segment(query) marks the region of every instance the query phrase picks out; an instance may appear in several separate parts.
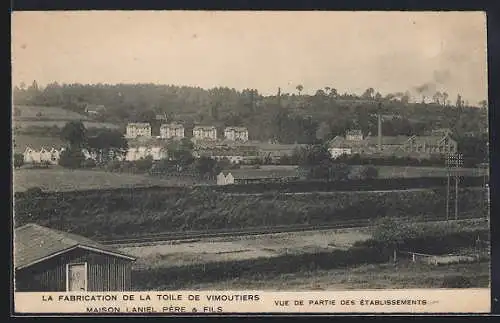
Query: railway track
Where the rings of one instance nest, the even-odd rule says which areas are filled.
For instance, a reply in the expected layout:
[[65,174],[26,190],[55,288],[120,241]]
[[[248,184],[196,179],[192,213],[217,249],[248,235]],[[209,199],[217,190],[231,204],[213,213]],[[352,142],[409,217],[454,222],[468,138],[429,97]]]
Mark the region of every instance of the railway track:
[[[175,232],[168,232],[125,238],[101,241],[99,242],[106,245],[119,245],[132,244],[149,243],[173,241],[192,240],[211,238],[238,237],[256,235],[279,233],[330,230],[334,229],[366,227],[370,226],[374,221],[370,219],[361,219],[356,220],[347,220],[332,224],[303,225],[285,226],[279,226],[255,228],[240,230],[221,230],[199,231]],[[437,222],[446,221],[442,218],[434,217],[424,217],[421,222]],[[476,219],[477,221],[486,220],[482,218],[464,218],[460,220],[451,220],[454,222],[468,221]]]

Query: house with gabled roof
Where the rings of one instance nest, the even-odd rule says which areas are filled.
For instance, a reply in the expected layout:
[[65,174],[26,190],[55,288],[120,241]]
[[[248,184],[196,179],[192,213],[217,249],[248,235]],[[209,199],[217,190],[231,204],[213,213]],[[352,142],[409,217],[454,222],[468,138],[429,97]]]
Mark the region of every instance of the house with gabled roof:
[[131,267],[136,258],[108,246],[99,243],[85,237],[68,232],[61,231],[38,225],[33,223],[29,223],[15,229],[14,234],[14,253],[15,281],[16,291],[39,292],[49,291],[58,292],[117,291],[131,290]]

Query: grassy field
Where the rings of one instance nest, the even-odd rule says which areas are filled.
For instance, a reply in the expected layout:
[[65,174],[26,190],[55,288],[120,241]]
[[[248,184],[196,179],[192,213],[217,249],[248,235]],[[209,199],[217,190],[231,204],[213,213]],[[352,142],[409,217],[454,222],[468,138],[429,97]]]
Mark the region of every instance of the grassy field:
[[14,171],[14,192],[24,191],[32,187],[39,187],[43,190],[50,191],[68,191],[77,190],[100,189],[137,187],[181,185],[186,184],[174,179],[162,179],[140,175],[127,174],[88,170],[70,170],[57,167],[46,169],[22,169]]
[[479,263],[457,264],[442,266],[427,265],[420,263],[401,263],[369,264],[348,268],[291,273],[284,274],[274,277],[248,277],[210,283],[186,285],[184,289],[193,290],[264,290],[281,291],[336,290],[383,289],[437,288],[442,288],[445,280],[455,277],[459,275],[472,284],[468,287],[488,287],[490,282],[490,262],[484,261]]
[[58,107],[32,106],[14,106],[21,112],[19,116],[14,115],[14,120],[36,120],[40,119],[57,120],[88,120],[89,118],[84,115]]
[[[379,178],[403,178],[426,177],[447,177],[447,172],[446,168],[442,167],[435,167],[397,166],[375,166],[379,172]],[[483,176],[487,174],[487,169],[471,168],[465,168],[457,170],[460,176]],[[355,173],[357,169],[364,166],[352,166],[353,173]]]
[[[61,128],[70,120],[38,120],[40,121],[34,120],[14,120],[13,126],[19,130],[30,127],[51,127],[55,126]],[[87,129],[92,128],[100,128],[117,129],[120,127],[114,124],[90,121],[83,121],[83,123]]]
[[21,112],[19,115],[13,117],[13,126],[19,130],[30,127],[51,127],[56,126],[62,128],[68,121],[81,120],[87,128],[104,128],[117,129],[119,126],[109,123],[105,123],[92,121],[88,116],[58,107],[30,106],[17,106],[14,108]]

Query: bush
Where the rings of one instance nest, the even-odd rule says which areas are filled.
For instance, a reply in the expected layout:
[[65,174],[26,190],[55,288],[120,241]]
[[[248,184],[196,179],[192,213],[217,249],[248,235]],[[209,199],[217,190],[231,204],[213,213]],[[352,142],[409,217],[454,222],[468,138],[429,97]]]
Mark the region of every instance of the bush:
[[80,149],[66,149],[61,153],[59,161],[59,165],[66,168],[74,169],[81,168],[83,165],[85,161],[85,157]]
[[147,156],[146,158],[142,159],[140,159],[134,162],[134,165],[138,172],[147,172],[152,169],[153,164],[153,160],[151,156]]
[[15,168],[19,168],[23,166],[24,164],[24,158],[23,154],[19,153],[15,153],[14,156],[14,166]]
[[40,187],[31,187],[26,190],[26,195],[29,196],[34,196],[42,194],[43,191],[42,190]]
[[85,168],[93,168],[97,166],[96,162],[92,159],[88,158],[90,159],[87,159],[83,162],[82,167]]
[[121,166],[121,163],[118,161],[116,160],[112,160],[108,162],[105,167],[107,171],[111,171],[111,172],[120,170]]
[[465,277],[461,275],[457,275],[455,276],[448,276],[444,278],[441,288],[469,288],[473,285],[469,278]]

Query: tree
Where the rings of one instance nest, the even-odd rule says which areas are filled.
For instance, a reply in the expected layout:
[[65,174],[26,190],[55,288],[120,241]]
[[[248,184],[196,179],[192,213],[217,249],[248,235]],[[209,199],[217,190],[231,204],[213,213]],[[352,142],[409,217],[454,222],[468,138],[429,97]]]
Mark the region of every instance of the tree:
[[363,94],[362,93],[362,98],[367,99],[372,99],[374,95],[375,90],[372,88],[368,88],[368,90],[367,88]]
[[296,88],[300,97],[301,93],[302,92],[304,88],[303,85],[300,84],[296,86]]
[[111,159],[115,159],[118,157],[125,155],[128,147],[128,143],[121,132],[115,130],[103,129],[105,130],[100,130],[96,136],[87,138],[88,148],[97,154],[99,163],[107,163]]
[[375,100],[379,101],[382,100],[382,96],[380,92],[376,92],[375,96]]
[[23,166],[24,164],[24,158],[23,154],[19,153],[15,153],[14,156],[14,166],[15,168],[19,168]]
[[203,156],[196,160],[195,164],[195,168],[199,174],[203,177],[209,177],[214,176],[217,172],[217,168],[216,170],[217,163],[214,159],[204,156]]
[[153,163],[153,159],[152,156],[147,156],[145,157],[135,161],[134,164],[135,168],[140,172],[145,172],[149,171],[152,167]]
[[327,122],[323,121],[324,122],[321,122],[316,132],[316,138],[323,140],[327,139],[330,134],[331,134],[331,130],[330,126]]
[[65,150],[61,153],[59,161],[59,165],[66,168],[75,169],[83,167],[85,161],[85,157],[82,152],[81,149],[75,148],[70,148]]
[[318,89],[315,94],[315,96],[321,97],[325,97],[326,95],[325,91],[321,90],[323,89]]
[[442,92],[442,102],[443,106],[447,105],[448,103],[448,98],[449,96],[447,92]]
[[442,100],[443,96],[441,92],[437,91],[433,96],[432,98],[434,103],[439,104],[443,101]]
[[456,104],[456,108],[458,108],[459,109],[463,107],[463,102],[462,98],[460,94],[457,95]]
[[332,87],[331,89],[330,87],[329,96],[332,98],[336,98],[338,97],[338,93],[337,89]]
[[60,135],[62,140],[67,142],[71,148],[81,148],[86,146],[87,140],[87,134],[86,129],[82,121],[71,121],[66,123],[62,130]]
[[326,146],[322,145],[308,145],[308,146],[295,149],[292,155],[292,158],[297,161],[298,164],[302,166],[308,166],[319,165],[325,161],[329,161],[331,156]]
[[488,107],[488,102],[486,100],[483,100],[479,101],[479,107],[483,109],[487,109]]

